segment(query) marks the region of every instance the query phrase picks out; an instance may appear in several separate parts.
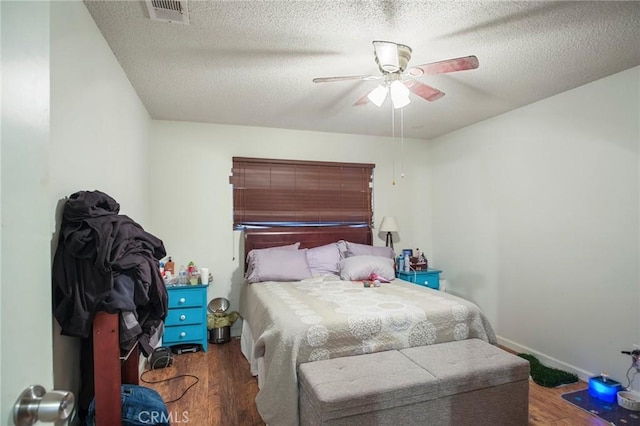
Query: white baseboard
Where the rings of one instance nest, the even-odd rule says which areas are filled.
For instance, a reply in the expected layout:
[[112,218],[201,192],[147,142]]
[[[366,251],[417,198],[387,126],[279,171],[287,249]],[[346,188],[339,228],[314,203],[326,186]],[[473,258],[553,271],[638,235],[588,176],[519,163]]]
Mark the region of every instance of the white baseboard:
[[527,347],[497,335],[498,344],[518,353],[526,353],[535,356],[542,364],[546,366],[563,370],[576,374],[580,380],[588,382],[588,379],[597,375],[592,373],[556,359]]

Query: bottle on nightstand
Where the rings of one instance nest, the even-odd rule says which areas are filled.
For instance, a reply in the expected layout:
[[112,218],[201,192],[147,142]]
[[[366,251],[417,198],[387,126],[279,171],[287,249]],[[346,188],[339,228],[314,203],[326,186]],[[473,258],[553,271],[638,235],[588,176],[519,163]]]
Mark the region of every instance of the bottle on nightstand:
[[424,255],[424,253],[421,253],[419,258],[419,262],[422,263],[424,263],[424,269],[427,270],[428,268],[428,263],[427,259]]
[[178,285],[187,285],[187,281],[188,279],[187,275],[187,271],[184,266],[181,266],[181,267],[178,274]]
[[165,265],[165,273],[168,272],[169,272],[171,276],[174,276],[175,274],[175,265],[170,256],[168,259],[168,260]]

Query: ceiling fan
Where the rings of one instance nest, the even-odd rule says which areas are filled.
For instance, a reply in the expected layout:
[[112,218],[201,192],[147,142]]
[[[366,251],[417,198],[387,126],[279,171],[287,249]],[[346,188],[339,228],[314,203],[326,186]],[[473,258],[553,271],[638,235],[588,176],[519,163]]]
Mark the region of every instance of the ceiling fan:
[[355,102],[353,106],[366,105],[369,101],[379,107],[383,104],[389,93],[394,108],[402,108],[410,103],[409,95],[411,92],[424,99],[431,102],[441,98],[445,94],[439,90],[414,79],[426,75],[431,75],[474,69],[480,65],[476,56],[471,56],[456,58],[414,66],[406,70],[412,51],[410,47],[405,45],[387,41],[373,41],[375,60],[382,75],[366,75],[314,78],[312,82],[317,83],[356,80],[383,80],[381,84]]

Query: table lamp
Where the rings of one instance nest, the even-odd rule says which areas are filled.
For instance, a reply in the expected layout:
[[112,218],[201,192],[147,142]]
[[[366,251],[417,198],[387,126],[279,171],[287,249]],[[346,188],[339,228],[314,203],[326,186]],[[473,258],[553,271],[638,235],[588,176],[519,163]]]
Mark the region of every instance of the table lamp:
[[398,232],[398,226],[395,217],[389,216],[384,216],[379,228],[380,232],[386,232],[386,246],[390,246],[393,251],[392,232]]

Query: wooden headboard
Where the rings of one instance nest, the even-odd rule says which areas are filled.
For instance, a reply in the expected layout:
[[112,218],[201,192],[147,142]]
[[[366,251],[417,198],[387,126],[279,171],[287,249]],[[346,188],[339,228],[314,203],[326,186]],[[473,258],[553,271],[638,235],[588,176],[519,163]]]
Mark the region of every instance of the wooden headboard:
[[370,227],[359,227],[338,226],[334,227],[277,227],[261,229],[248,229],[244,231],[244,248],[245,260],[250,250],[289,245],[300,241],[300,248],[312,248],[332,243],[341,240],[362,244],[372,245],[372,233]]

